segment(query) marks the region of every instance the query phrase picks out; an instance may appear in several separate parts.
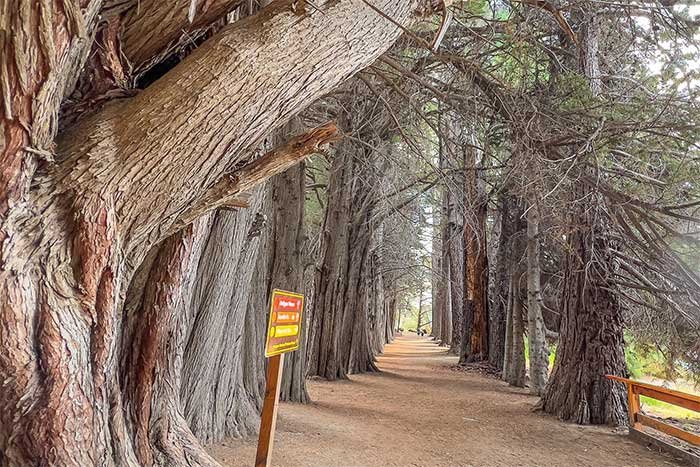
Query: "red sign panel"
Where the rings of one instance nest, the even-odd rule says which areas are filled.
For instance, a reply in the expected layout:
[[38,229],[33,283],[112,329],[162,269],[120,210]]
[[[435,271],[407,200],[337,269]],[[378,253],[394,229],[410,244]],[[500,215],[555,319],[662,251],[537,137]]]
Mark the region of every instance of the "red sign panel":
[[272,296],[265,352],[265,356],[268,357],[296,350],[299,348],[301,332],[301,327],[304,298],[301,294],[274,289]]

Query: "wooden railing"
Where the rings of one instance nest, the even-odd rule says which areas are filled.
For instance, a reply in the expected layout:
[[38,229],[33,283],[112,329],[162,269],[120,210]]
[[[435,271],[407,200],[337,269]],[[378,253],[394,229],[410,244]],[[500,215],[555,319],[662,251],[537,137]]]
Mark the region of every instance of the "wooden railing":
[[700,447],[700,436],[664,422],[658,419],[650,417],[640,413],[640,396],[642,395],[690,410],[700,412],[700,396],[685,393],[612,375],[608,375],[607,378],[626,384],[628,393],[630,429],[640,430],[642,426],[647,426]]

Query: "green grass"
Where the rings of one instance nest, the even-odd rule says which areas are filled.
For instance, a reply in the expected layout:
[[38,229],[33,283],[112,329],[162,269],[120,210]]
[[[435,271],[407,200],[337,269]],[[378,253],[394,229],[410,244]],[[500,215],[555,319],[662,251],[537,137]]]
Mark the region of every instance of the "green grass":
[[664,402],[649,398],[645,396],[641,396],[640,399],[642,405],[642,409],[654,415],[664,418],[674,418],[683,420],[684,419],[696,421],[700,421],[700,413],[672,405]]

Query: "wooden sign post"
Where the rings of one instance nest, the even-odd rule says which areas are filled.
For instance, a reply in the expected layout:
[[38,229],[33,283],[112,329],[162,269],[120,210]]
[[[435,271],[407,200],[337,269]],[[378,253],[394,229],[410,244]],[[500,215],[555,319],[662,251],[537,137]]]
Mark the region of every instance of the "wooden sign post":
[[255,465],[257,467],[269,467],[275,431],[280,388],[284,363],[284,353],[297,350],[300,344],[303,306],[304,297],[300,294],[274,289],[271,299],[270,312],[265,351],[265,355],[268,359],[267,379],[263,405]]

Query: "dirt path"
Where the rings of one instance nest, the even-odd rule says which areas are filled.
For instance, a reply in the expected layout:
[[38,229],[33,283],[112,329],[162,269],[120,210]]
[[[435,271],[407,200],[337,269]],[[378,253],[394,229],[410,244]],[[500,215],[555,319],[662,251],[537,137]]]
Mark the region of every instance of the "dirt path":
[[[609,428],[581,427],[562,423],[551,417],[532,413],[530,409],[536,400],[525,392],[508,387],[505,383],[479,375],[451,370],[456,361],[428,339],[409,334],[388,346],[378,363],[383,373],[353,376],[350,381],[332,382],[310,381],[310,392],[315,402],[311,405],[281,404],[273,461],[274,466],[343,466],[469,466],[480,467],[513,466],[561,467],[588,466],[643,467],[679,465],[628,440],[626,436]],[[255,455],[255,439],[227,441],[209,448],[210,453],[227,466],[252,466]]]

